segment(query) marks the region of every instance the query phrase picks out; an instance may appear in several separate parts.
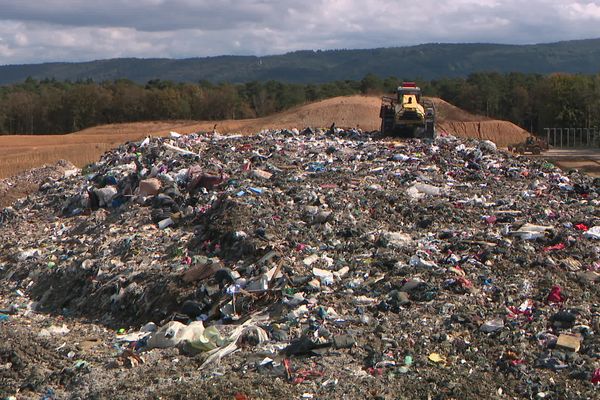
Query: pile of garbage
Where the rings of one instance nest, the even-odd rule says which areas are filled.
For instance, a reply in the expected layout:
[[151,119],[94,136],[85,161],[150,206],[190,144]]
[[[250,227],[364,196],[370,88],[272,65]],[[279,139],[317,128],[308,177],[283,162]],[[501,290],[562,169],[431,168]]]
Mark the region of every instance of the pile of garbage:
[[26,196],[38,190],[40,183],[50,178],[55,179],[72,175],[78,172],[77,168],[71,163],[65,160],[60,160],[54,164],[46,165],[23,172],[11,177],[0,179],[0,209],[8,206],[18,199]]
[[[489,381],[490,372],[514,396],[592,397],[600,378],[600,300],[596,286],[600,276],[600,181],[574,171],[566,173],[547,162],[508,155],[489,141],[462,140],[448,135],[429,142],[375,137],[357,130],[303,130],[264,131],[252,136],[222,136],[216,133],[169,136],[123,144],[77,174],[43,182],[40,191],[0,211],[0,275],[6,320],[41,312],[88,320],[115,329],[116,367],[139,367],[147,352],[176,348],[186,356],[200,359],[199,369],[207,372],[236,358],[236,371],[266,371],[292,384],[315,382],[321,390],[342,385],[334,366],[323,361],[320,369],[295,368],[294,363],[343,353],[345,365],[337,365],[355,379],[393,379],[403,384],[425,374],[451,370],[475,380]],[[434,389],[452,398],[467,389],[455,386]]]

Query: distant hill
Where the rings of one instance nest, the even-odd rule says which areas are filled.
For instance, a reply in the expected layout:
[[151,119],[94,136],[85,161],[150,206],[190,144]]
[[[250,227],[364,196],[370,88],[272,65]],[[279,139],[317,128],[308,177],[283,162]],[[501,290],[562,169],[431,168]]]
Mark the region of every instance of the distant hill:
[[143,83],[153,79],[169,80],[181,82],[197,82],[201,80],[238,83],[252,81],[275,80],[300,83],[318,83],[346,79],[359,80],[370,72],[382,77],[393,76],[406,79],[420,78],[427,80],[445,77],[461,77],[471,73],[484,71],[536,73],[568,72],[575,73],[600,73],[600,39],[583,40],[531,45],[465,44],[425,44],[417,46],[355,50],[300,51],[279,55],[259,57],[253,56],[227,56],[181,59],[147,59],[125,58],[76,63],[53,63],[0,66],[0,84],[9,84],[23,81],[30,76],[37,79],[52,78],[71,81],[92,79],[96,82],[124,78]]

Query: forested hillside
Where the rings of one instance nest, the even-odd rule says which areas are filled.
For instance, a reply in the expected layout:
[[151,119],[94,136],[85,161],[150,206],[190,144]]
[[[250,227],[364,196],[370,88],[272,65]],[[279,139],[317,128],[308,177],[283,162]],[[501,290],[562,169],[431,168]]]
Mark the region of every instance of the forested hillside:
[[[392,93],[401,82],[400,78],[390,77],[383,79],[369,73],[360,80],[337,81],[321,84],[295,84],[275,81],[212,85],[209,81],[197,84],[155,80],[142,85],[126,80],[108,81],[101,83],[89,81],[75,83],[46,80],[27,79],[24,83],[0,87],[0,133],[34,134],[71,132],[101,124],[155,120],[214,120],[262,117],[302,104],[326,98],[355,94],[375,94]],[[590,75],[553,74],[549,75],[510,73],[476,73],[464,78],[449,78],[418,82],[426,95],[443,99],[473,113],[511,121],[532,132],[540,132],[545,127],[600,126],[600,74]]]
[[119,79],[127,79],[140,83],[156,79],[178,82],[197,82],[205,80],[215,83],[224,82],[239,83],[274,80],[293,83],[322,83],[338,80],[359,80],[370,72],[380,77],[395,76],[405,79],[436,79],[448,77],[465,77],[471,73],[483,71],[506,73],[513,72],[546,74],[556,72],[587,73],[598,73],[600,66],[600,38],[547,44],[524,45],[472,44],[425,44],[416,46],[359,50],[300,51],[286,54],[262,57],[248,56],[228,56],[182,59],[115,59],[75,63],[49,63],[43,64],[0,66],[0,84],[19,83],[28,78],[66,80],[74,81],[91,79],[97,82]]

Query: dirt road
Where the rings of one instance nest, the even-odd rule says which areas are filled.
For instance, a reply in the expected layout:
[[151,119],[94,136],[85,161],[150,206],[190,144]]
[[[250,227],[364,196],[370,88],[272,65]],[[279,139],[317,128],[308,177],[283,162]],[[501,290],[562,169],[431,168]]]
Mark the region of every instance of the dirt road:
[[600,149],[552,149],[546,152],[537,157],[546,159],[554,163],[564,170],[577,169],[595,177],[600,177]]

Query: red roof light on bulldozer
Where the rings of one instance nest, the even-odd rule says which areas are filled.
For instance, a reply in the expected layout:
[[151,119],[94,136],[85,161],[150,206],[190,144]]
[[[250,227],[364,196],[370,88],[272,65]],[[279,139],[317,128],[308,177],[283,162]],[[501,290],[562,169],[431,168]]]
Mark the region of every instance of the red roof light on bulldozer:
[[403,88],[415,88],[417,87],[415,82],[403,82],[402,85]]

